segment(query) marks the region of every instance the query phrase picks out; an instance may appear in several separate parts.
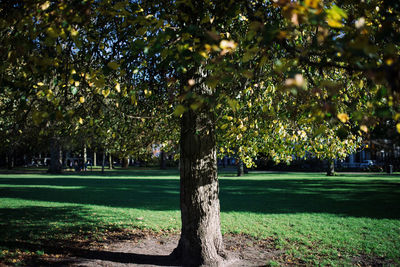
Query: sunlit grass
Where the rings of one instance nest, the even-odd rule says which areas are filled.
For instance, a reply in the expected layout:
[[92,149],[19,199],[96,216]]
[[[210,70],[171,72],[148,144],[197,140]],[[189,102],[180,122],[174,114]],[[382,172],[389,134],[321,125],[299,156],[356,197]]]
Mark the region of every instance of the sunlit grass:
[[[391,175],[349,174],[331,177],[318,173],[254,173],[241,177],[236,177],[234,173],[221,172],[220,177],[221,221],[223,233],[243,233],[259,238],[272,238],[274,249],[284,250],[287,258],[295,262],[310,264],[334,265],[351,264],[353,258],[360,255],[372,258],[379,257],[400,265],[400,175]],[[177,171],[135,170],[131,171],[115,170],[103,175],[99,172],[72,173],[57,176],[45,174],[0,174],[0,250],[14,251],[16,247],[10,247],[11,243],[22,240],[38,244],[49,242],[61,242],[79,237],[89,239],[100,238],[109,230],[125,228],[147,228],[155,231],[168,230],[178,232],[180,228],[179,195],[179,179]]]

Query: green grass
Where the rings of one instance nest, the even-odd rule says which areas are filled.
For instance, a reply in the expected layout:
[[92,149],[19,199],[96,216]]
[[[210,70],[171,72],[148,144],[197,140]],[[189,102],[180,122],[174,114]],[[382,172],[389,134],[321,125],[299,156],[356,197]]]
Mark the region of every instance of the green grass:
[[[319,173],[254,173],[238,178],[233,173],[223,172],[220,176],[221,221],[223,233],[241,233],[260,238],[272,238],[274,249],[285,250],[285,257],[274,259],[270,264],[292,262],[313,265],[350,265],[355,258],[377,259],[400,266],[400,175],[358,174],[343,174],[332,178]],[[25,242],[36,244],[63,244],[67,240],[104,238],[107,232],[122,228],[147,228],[156,231],[178,231],[180,227],[179,196],[179,180],[177,171],[137,170],[114,170],[102,175],[98,172],[73,173],[55,176],[46,174],[0,174],[0,260],[24,249],[21,244]]]

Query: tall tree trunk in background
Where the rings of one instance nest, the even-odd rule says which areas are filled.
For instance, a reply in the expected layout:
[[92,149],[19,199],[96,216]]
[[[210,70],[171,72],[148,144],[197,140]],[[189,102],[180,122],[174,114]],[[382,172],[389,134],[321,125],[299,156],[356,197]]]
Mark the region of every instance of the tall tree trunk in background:
[[51,156],[50,164],[48,172],[53,174],[57,174],[61,173],[62,169],[62,164],[60,156],[61,146],[59,138],[55,137],[54,137],[49,141],[51,142],[50,147],[50,158]]
[[15,162],[14,151],[15,150],[11,149],[7,152],[6,159],[7,165],[7,169],[11,170],[12,169],[15,167]]
[[244,173],[244,165],[242,160],[240,159],[238,159],[237,168],[237,176],[242,176]]
[[111,170],[113,168],[112,159],[112,154],[111,153],[107,154],[109,155],[109,169]]
[[219,192],[219,187],[217,173],[216,141],[215,136],[215,119],[213,113],[206,108],[195,112],[191,110],[184,113],[181,119],[180,155],[180,200],[182,227],[180,240],[176,249],[174,250],[173,255],[180,259],[184,266],[216,265],[223,261],[225,255],[221,231],[220,230],[220,205],[218,196]]
[[165,152],[162,150],[161,149],[160,156],[160,167],[163,171],[164,169],[165,171],[166,167]]
[[96,164],[97,158],[97,156],[95,150],[93,153],[93,161],[92,165],[95,166],[96,166],[97,162]]
[[107,151],[103,150],[102,157],[102,173],[104,173],[105,163],[106,156],[106,152]]
[[124,156],[126,157],[123,157],[122,162],[122,166],[125,170],[126,169],[129,167],[129,156]]
[[85,165],[87,162],[87,148],[86,144],[84,144],[83,149],[83,164]]
[[68,165],[67,157],[68,159],[69,155],[68,151],[64,151],[63,155],[63,159],[62,164],[63,168],[67,169],[71,166]]
[[329,159],[328,162],[327,172],[327,176],[334,176],[335,174],[334,164],[334,160],[333,159]]
[[61,167],[60,165],[61,171],[64,165],[63,163],[64,163],[63,151],[62,150],[61,146],[60,145],[59,154],[59,160]]

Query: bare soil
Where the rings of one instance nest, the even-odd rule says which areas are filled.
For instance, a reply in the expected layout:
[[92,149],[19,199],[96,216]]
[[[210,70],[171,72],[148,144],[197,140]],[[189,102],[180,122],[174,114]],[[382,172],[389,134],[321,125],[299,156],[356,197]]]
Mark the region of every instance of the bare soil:
[[[89,267],[102,266],[112,267],[127,266],[181,266],[177,261],[169,256],[178,243],[179,235],[175,232],[158,232],[137,229],[109,231],[98,238],[94,238],[89,235],[76,236],[72,239],[53,242],[30,243],[29,241],[18,240],[3,243],[19,253],[0,261],[0,267],[7,266],[85,266]],[[223,236],[228,259],[223,266],[267,266],[277,262],[282,266],[307,266],[306,262],[287,254],[282,250],[276,249],[275,239],[271,238],[261,240],[242,234],[228,234]],[[358,266],[392,266],[396,265],[393,260],[365,255],[355,255],[351,260],[351,265]],[[43,251],[41,256],[34,252]]]
[[[105,241],[76,244],[70,244],[52,251],[51,247],[43,249],[48,252],[39,258],[26,259],[25,263],[28,265],[53,266],[85,266],[89,267],[102,266],[180,266],[179,262],[169,256],[178,243],[179,235],[175,233],[173,234],[157,233],[137,230],[130,230],[123,233],[109,233]],[[265,266],[271,260],[283,257],[283,252],[274,248],[274,240],[258,240],[246,235],[233,235],[229,234],[224,236],[225,247],[229,257],[223,266]]]

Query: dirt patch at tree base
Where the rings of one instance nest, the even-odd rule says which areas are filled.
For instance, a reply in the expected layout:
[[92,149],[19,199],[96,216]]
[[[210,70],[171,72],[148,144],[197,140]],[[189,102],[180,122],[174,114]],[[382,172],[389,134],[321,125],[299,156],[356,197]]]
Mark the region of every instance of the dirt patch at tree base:
[[[124,233],[110,233],[105,241],[99,242],[93,242],[79,246],[58,248],[56,252],[47,247],[43,249],[49,253],[39,258],[27,260],[25,263],[44,266],[85,266],[89,267],[102,266],[181,266],[177,261],[169,256],[178,243],[179,235],[177,234],[154,233],[150,232],[133,230],[132,232],[128,231],[124,231]],[[229,234],[224,236],[224,239],[228,260],[222,265],[227,266],[263,266],[268,265],[269,261],[280,257],[283,251],[274,249],[274,240],[270,239],[258,240],[246,235],[237,235]],[[59,253],[54,257],[55,252]]]
[[[13,256],[0,260],[0,267],[17,265],[28,266],[85,266],[89,267],[102,266],[181,266],[177,261],[169,256],[178,243],[179,235],[175,232],[158,232],[136,229],[119,229],[121,230],[108,231],[95,240],[86,235],[76,236],[73,240],[52,242],[43,240],[40,245],[19,240],[3,243],[15,252],[19,252]],[[263,239],[256,239],[250,236],[242,234],[227,234],[223,237],[228,259],[222,266],[262,266],[278,264],[282,266],[304,266],[308,264],[300,259],[287,254],[285,251],[276,249],[276,242],[275,238]],[[353,266],[374,266],[395,265],[393,260],[358,255],[350,259]],[[42,251],[40,255],[34,252]]]

